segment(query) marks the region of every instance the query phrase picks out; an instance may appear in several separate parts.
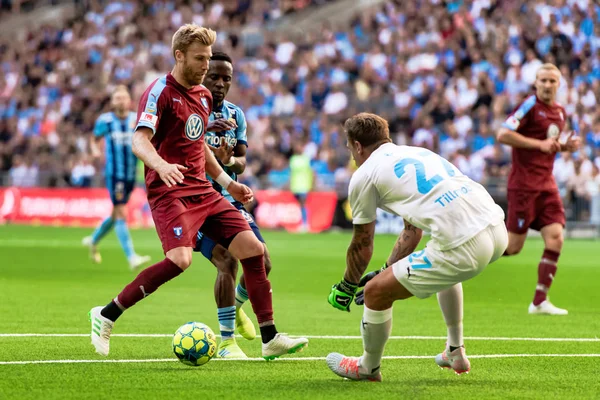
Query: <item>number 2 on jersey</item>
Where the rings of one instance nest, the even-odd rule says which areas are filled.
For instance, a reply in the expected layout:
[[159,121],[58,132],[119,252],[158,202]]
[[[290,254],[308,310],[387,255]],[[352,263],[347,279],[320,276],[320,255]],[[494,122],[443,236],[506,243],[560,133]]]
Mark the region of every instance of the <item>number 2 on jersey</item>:
[[[425,164],[421,161],[413,158],[405,158],[396,163],[394,170],[397,177],[400,178],[404,175],[406,166],[413,165],[415,171],[418,191],[422,194],[427,194],[439,183],[445,179],[437,173],[428,180],[426,176]],[[425,151],[419,154],[421,156],[427,156],[434,155],[441,161],[444,168],[450,177],[452,177],[456,175],[455,167],[449,162],[436,154],[429,151]]]

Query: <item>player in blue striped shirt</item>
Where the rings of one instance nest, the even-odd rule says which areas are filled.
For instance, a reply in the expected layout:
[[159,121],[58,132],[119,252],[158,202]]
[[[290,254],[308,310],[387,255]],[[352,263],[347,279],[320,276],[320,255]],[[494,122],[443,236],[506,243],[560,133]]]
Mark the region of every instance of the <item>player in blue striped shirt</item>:
[[97,246],[101,239],[114,227],[119,241],[128,260],[130,268],[134,269],[150,261],[150,257],[137,255],[134,250],[133,245],[126,222],[126,206],[135,185],[137,159],[131,150],[132,136],[137,123],[137,116],[135,112],[130,111],[131,99],[128,89],[121,84],[113,92],[111,98],[112,112],[101,114],[96,121],[94,129],[94,139],[91,144],[92,154],[96,159],[101,155],[97,145],[103,139],[105,144],[105,157],[106,161],[105,172],[106,185],[109,191],[113,206],[112,214],[100,223],[92,235],[83,239],[83,244],[90,248],[90,256],[95,263],[101,263],[101,257]]

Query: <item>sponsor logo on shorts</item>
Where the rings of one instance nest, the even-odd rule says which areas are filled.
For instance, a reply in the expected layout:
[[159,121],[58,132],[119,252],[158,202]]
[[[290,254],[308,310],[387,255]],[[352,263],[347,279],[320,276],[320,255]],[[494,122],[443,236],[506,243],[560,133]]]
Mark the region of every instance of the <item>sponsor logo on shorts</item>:
[[177,239],[181,239],[183,231],[182,227],[180,226],[178,226],[173,228],[173,233],[174,231],[175,236]]
[[519,229],[523,227],[524,225],[525,220],[521,218],[519,218],[517,222],[518,222],[518,227]]
[[202,137],[204,130],[204,121],[199,115],[195,114],[191,114],[188,118],[185,127],[185,133],[187,138],[193,141],[195,141]]

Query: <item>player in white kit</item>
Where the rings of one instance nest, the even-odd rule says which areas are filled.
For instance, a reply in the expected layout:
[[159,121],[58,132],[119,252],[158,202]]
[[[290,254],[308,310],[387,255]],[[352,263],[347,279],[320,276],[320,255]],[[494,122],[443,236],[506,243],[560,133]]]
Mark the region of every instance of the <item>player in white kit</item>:
[[[504,221],[504,213],[482,186],[468,178],[444,158],[424,148],[394,145],[391,141],[387,122],[376,114],[361,113],[345,121],[347,145],[359,167],[352,177],[349,188],[349,200],[352,211],[354,228],[353,237],[348,249],[344,279],[333,287],[328,299],[330,304],[341,310],[349,311],[350,305],[356,294],[356,303],[365,305],[361,328],[364,350],[363,357],[349,357],[334,352],[327,356],[327,365],[336,375],[355,380],[381,381],[380,364],[384,348],[391,331],[393,302],[411,297],[426,298],[436,293],[447,327],[447,348],[434,359],[440,367],[451,368],[458,374],[470,371],[470,364],[465,354],[463,339],[463,296],[461,283],[478,275],[489,264],[501,257],[509,243]],[[404,218],[405,227],[384,267],[361,278],[372,256],[377,207]],[[429,232],[432,238],[423,250],[414,253],[424,231]],[[365,286],[364,292],[355,293],[360,286]]]

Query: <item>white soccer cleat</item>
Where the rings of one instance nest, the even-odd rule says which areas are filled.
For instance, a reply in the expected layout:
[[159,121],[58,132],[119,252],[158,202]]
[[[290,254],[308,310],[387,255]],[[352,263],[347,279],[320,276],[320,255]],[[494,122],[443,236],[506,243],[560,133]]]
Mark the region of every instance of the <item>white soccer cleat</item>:
[[379,367],[375,368],[371,373],[367,373],[362,366],[360,366],[360,357],[348,357],[338,353],[330,353],[326,358],[326,362],[330,370],[339,376],[348,379],[358,381],[363,380],[375,382],[382,382],[382,376]]
[[87,236],[82,239],[82,245],[88,247],[89,249],[90,254],[90,258],[94,263],[99,264],[101,263],[102,259],[96,244],[94,244],[91,236]]
[[470,363],[466,356],[465,350],[463,346],[462,346],[451,352],[447,349],[443,352],[439,354],[435,357],[435,362],[440,368],[453,369],[457,375],[464,373],[469,373],[470,369]]
[[110,337],[114,323],[100,314],[103,307],[99,306],[91,309],[88,315],[91,322],[91,342],[98,354],[105,356],[109,355],[109,345]]
[[568,310],[559,308],[555,306],[547,299],[543,301],[543,302],[536,306],[532,302],[530,305],[528,310],[529,314],[555,315],[568,315]]
[[273,339],[267,343],[262,343],[262,357],[268,361],[273,360],[285,354],[291,354],[302,351],[308,345],[308,339],[304,338],[291,338],[281,333],[277,333]]
[[145,264],[150,262],[151,258],[150,256],[141,256],[137,254],[134,254],[129,260],[129,264],[130,268],[132,271],[136,269]]

